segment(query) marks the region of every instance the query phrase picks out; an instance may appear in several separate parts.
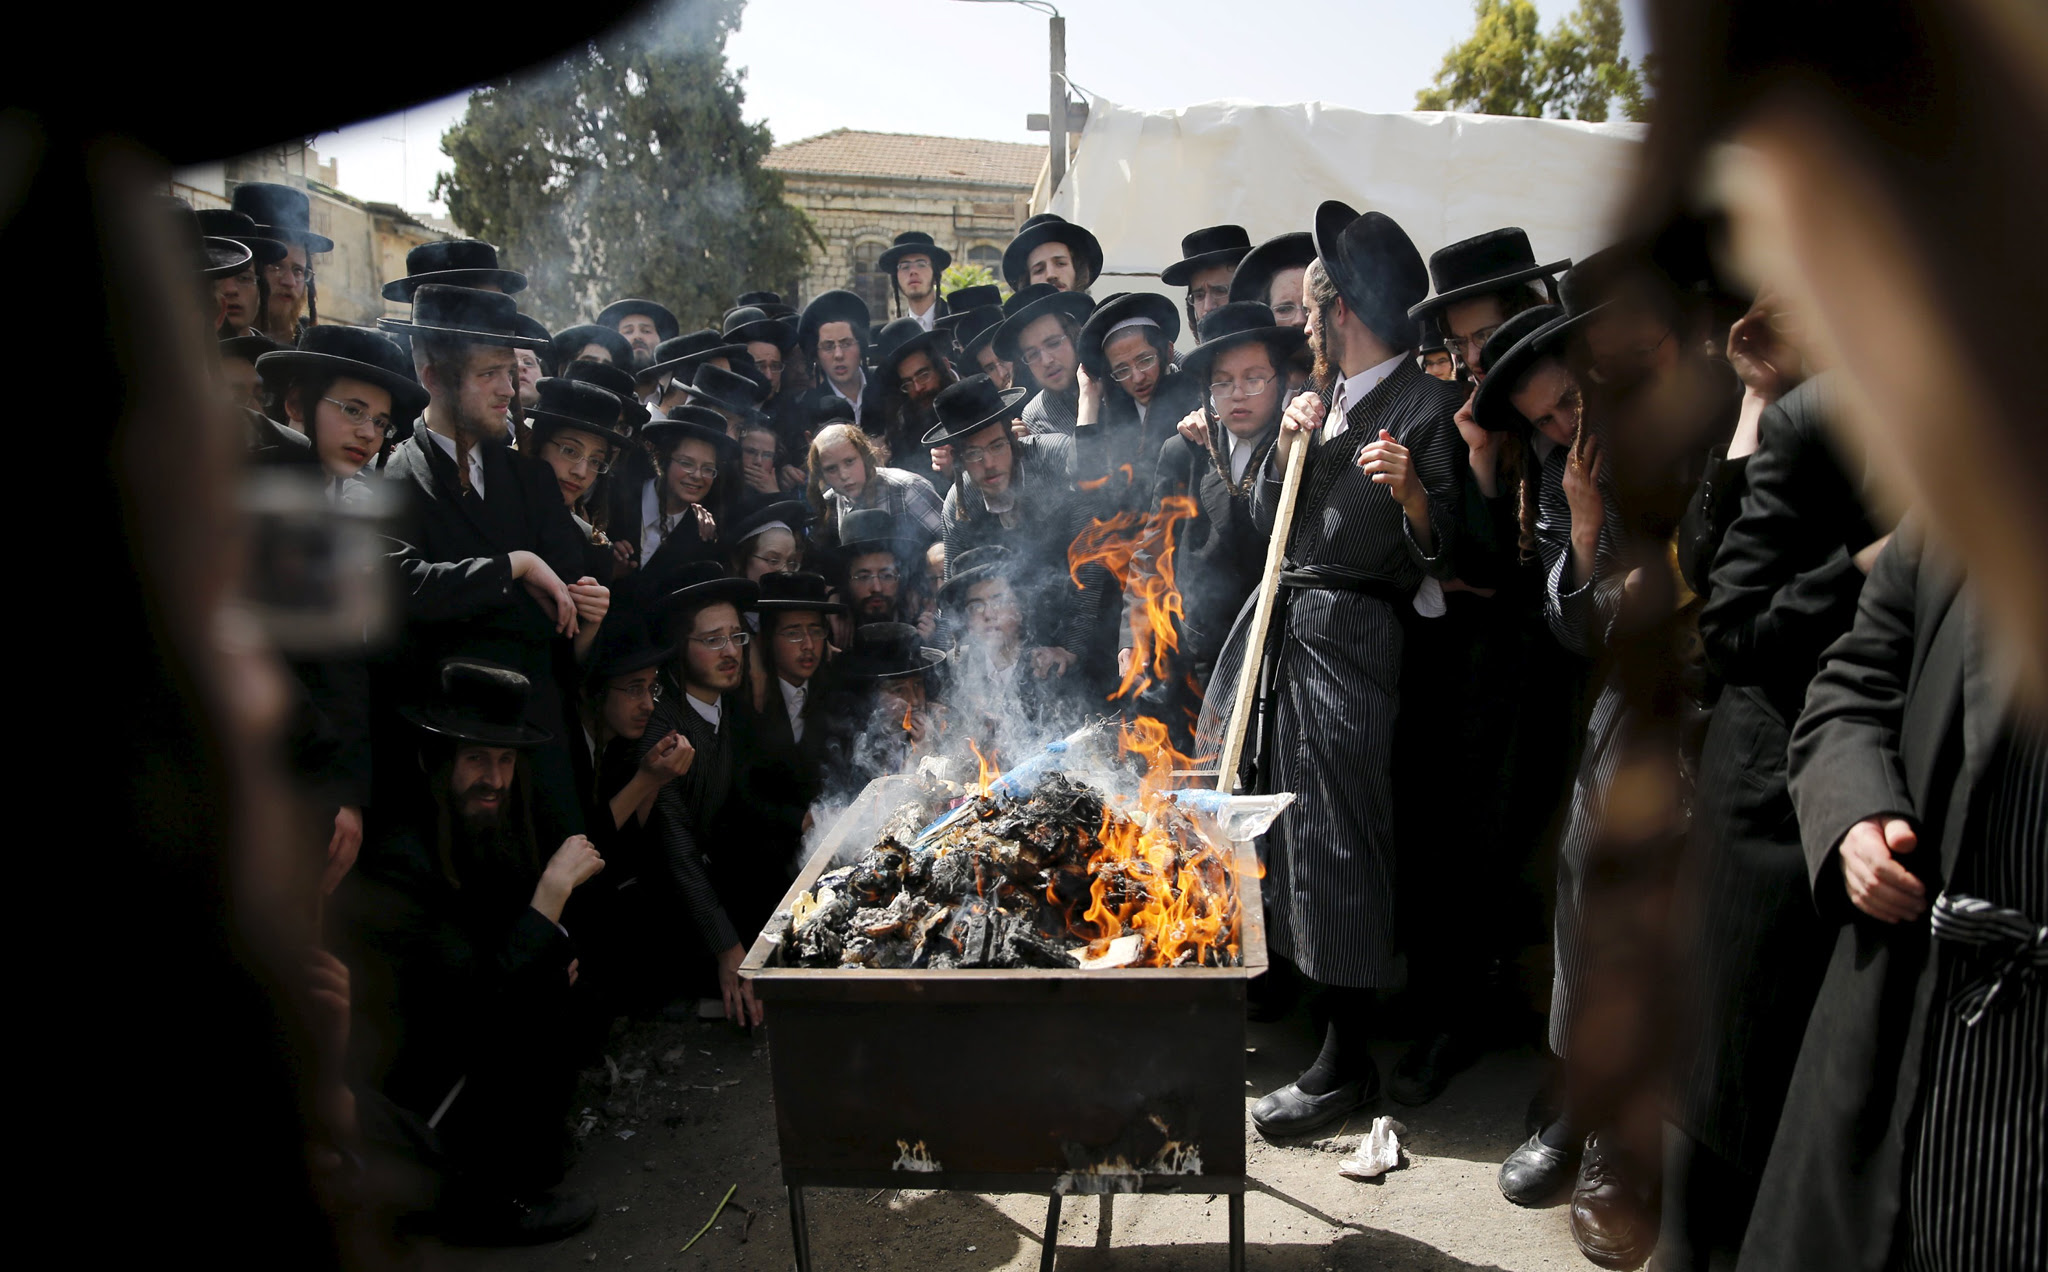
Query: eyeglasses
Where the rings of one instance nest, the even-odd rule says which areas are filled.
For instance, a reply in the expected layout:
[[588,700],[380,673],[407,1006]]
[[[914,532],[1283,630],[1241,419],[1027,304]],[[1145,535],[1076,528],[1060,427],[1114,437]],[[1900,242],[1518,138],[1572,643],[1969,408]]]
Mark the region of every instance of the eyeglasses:
[[632,699],[644,697],[653,702],[659,702],[663,696],[659,680],[650,680],[646,682],[608,685],[609,692],[621,693]]
[[859,341],[853,337],[841,340],[829,341],[821,340],[817,346],[818,354],[823,355],[836,354],[844,352],[853,352],[859,349]]
[[1288,325],[1305,317],[1305,310],[1303,306],[1297,303],[1284,303],[1270,307],[1278,325]]
[[877,583],[893,584],[899,581],[900,575],[896,569],[883,569],[881,570],[866,570],[854,572],[851,576],[851,582],[863,585],[869,585]]
[[334,399],[330,397],[322,397],[322,401],[336,406],[352,425],[373,427],[382,432],[388,432],[392,427],[392,420],[387,416],[374,415],[365,407],[359,403]]
[[917,371],[899,379],[899,387],[906,394],[925,385],[936,383],[938,376],[937,371],[928,365]]
[[1469,367],[1476,362],[1487,341],[1497,332],[1502,324],[1495,324],[1477,330],[1464,336],[1447,333],[1443,337],[1446,348],[1459,354]]
[[964,608],[970,617],[984,617],[993,612],[1013,612],[1017,609],[1014,597],[1006,594],[1002,594],[992,597],[969,601]]
[[767,566],[771,573],[795,572],[801,568],[801,555],[792,553],[788,555],[755,553],[750,556],[750,560],[760,562]]
[[1069,347],[1070,342],[1066,334],[1062,333],[1051,337],[1042,344],[1022,351],[1022,357],[1027,366],[1037,367],[1054,354]]
[[1126,382],[1141,374],[1149,373],[1159,365],[1159,358],[1156,352],[1147,352],[1136,357],[1128,364],[1112,367],[1111,373],[1112,379],[1120,383]]
[[1220,381],[1211,383],[1209,387],[1210,401],[1220,411],[1224,402],[1233,397],[1255,398],[1264,394],[1277,377],[1250,375],[1239,381]]
[[608,449],[601,455],[597,452],[587,451],[580,445],[570,440],[551,438],[548,444],[555,449],[572,468],[585,464],[596,474],[602,476],[609,472],[614,462]]
[[1188,292],[1189,303],[1200,306],[1204,301],[1219,306],[1228,302],[1230,289],[1226,283],[1202,288],[1189,287]]
[[979,464],[1006,448],[1001,446],[976,446],[963,449],[957,456],[961,463],[969,465]]
[[680,459],[671,459],[671,465],[685,477],[700,478],[706,481],[715,480],[719,473],[716,463],[706,463],[702,464],[692,461]]
[[828,634],[822,625],[811,624],[799,627],[791,626],[780,628],[776,634],[778,641],[790,645],[798,645],[811,641],[823,641]]
[[688,636],[690,641],[713,653],[722,652],[729,648],[744,648],[751,639],[750,633],[742,632],[709,636]]
[[766,360],[756,359],[756,366],[764,374],[772,378],[779,377],[783,370],[785,365],[781,360]]

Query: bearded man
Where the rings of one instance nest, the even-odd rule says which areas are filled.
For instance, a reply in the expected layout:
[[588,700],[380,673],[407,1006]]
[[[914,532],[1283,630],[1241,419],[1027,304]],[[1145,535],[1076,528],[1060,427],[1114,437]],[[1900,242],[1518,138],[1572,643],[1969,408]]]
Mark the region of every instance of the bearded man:
[[662,342],[677,337],[681,331],[678,319],[671,310],[651,300],[630,298],[609,304],[593,321],[594,325],[614,331],[626,340],[632,351],[632,371],[644,371],[656,362],[656,350]]
[[231,208],[253,220],[260,235],[285,244],[285,256],[262,267],[269,299],[257,329],[282,345],[296,345],[302,321],[309,325],[318,321],[313,255],[332,252],[334,240],[311,230],[310,201],[303,189],[270,183],[247,183],[234,189]]

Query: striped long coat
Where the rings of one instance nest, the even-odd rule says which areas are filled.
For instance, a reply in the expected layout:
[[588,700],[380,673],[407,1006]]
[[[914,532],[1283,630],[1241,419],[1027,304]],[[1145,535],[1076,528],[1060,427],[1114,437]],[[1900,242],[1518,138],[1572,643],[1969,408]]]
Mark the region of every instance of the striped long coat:
[[[1347,431],[1312,445],[1287,552],[1291,568],[1341,572],[1357,587],[1290,586],[1275,667],[1272,738],[1262,776],[1267,789],[1293,791],[1297,799],[1266,836],[1268,943],[1318,983],[1363,988],[1390,986],[1397,980],[1394,882],[1396,866],[1392,768],[1403,642],[1402,612],[1425,576],[1448,577],[1461,490],[1463,444],[1452,421],[1465,389],[1424,375],[1411,359],[1347,410]],[[1432,543],[1426,552],[1393,496],[1356,466],[1356,455],[1383,430],[1406,447],[1429,498]],[[1279,466],[1270,454],[1253,491],[1253,512],[1261,531],[1270,531],[1281,486]]]

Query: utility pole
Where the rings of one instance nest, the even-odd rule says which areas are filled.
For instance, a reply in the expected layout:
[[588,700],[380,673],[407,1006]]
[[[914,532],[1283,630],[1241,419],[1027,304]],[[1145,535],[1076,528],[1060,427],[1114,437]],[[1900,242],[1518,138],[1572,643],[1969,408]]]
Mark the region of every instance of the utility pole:
[[1067,163],[1067,105],[1064,18],[1056,13],[1049,18],[1050,38],[1050,91],[1048,121],[1050,142],[1048,196],[1054,195],[1063,179]]

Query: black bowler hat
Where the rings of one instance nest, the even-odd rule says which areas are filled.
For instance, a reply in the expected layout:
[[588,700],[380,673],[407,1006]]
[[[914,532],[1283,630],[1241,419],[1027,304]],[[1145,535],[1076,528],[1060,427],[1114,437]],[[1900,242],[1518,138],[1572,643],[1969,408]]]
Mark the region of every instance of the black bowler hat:
[[845,322],[850,324],[856,336],[865,342],[872,320],[870,308],[858,295],[848,290],[838,289],[822,293],[808,304],[803,311],[798,330],[799,343],[808,350],[816,347],[820,328],[828,323]]
[[842,676],[855,682],[871,682],[906,678],[925,674],[945,660],[943,651],[922,646],[921,635],[915,626],[897,623],[874,623],[858,626],[851,646],[834,664]]
[[479,288],[488,285],[508,294],[523,290],[529,282],[523,274],[499,268],[496,246],[479,240],[441,240],[421,244],[408,251],[406,277],[385,283],[380,292],[384,299],[409,302],[419,285],[440,284]]
[[1417,351],[1424,355],[1435,353],[1449,353],[1439,322],[1423,321],[1420,325],[1420,338]]
[[255,364],[267,387],[279,391],[295,378],[311,375],[345,376],[372,383],[391,394],[393,422],[406,424],[417,418],[429,402],[429,394],[413,377],[411,362],[391,338],[374,329],[323,323],[303,329],[297,348],[286,348],[260,355]]
[[1415,321],[1408,311],[1429,293],[1429,277],[1422,258],[1407,234],[1393,219],[1375,210],[1360,214],[1341,201],[1329,200],[1317,208],[1314,231],[1317,256],[1340,295],[1369,331],[1392,349],[1413,349],[1418,339]]
[[439,694],[433,703],[400,706],[400,715],[424,731],[455,741],[496,747],[523,748],[547,742],[554,736],[550,731],[528,724],[524,719],[532,687],[527,677],[512,668],[480,659],[452,656],[439,664]]
[[1481,352],[1479,368],[1485,375],[1473,398],[1473,420],[1493,432],[1527,432],[1528,420],[1512,405],[1511,396],[1534,365],[1559,344],[1551,337],[1555,324],[1564,312],[1558,305],[1537,306],[1510,317],[1488,339]]
[[821,575],[809,572],[791,572],[766,574],[758,583],[759,598],[755,608],[761,613],[808,611],[829,614],[843,614],[851,612],[845,603],[831,599],[829,582]]
[[660,447],[672,447],[682,441],[691,439],[709,442],[720,449],[720,463],[736,462],[735,456],[725,452],[737,452],[738,444],[727,432],[724,418],[709,408],[687,405],[670,408],[665,417],[652,420],[641,428],[640,435]]
[[1016,291],[1004,307],[1005,318],[993,341],[997,355],[1005,361],[1019,361],[1017,342],[1024,329],[1041,317],[1057,313],[1071,318],[1077,325],[1085,324],[1095,308],[1092,298],[1079,291],[1063,291],[1043,282]]
[[730,575],[715,561],[689,562],[668,573],[662,582],[667,591],[654,605],[654,618],[661,628],[674,634],[677,624],[686,624],[701,609],[715,603],[730,603],[743,612],[753,610],[758,597],[758,587],[753,581]]
[[927,332],[914,317],[906,317],[892,321],[883,328],[877,339],[874,366],[886,377],[893,377],[897,364],[914,353],[924,352],[938,356],[938,342],[950,339],[936,330]]
[[[1003,325],[1004,315],[1001,308],[992,306],[979,308],[960,315],[954,329],[954,335],[964,357],[971,361],[977,357],[980,348],[993,342]],[[937,321],[944,324],[949,319],[943,318]]]
[[906,231],[896,236],[891,247],[879,255],[877,268],[881,272],[893,274],[899,261],[905,257],[917,255],[927,256],[932,262],[935,277],[950,266],[953,259],[949,251],[937,246],[930,234],[919,231]]
[[691,383],[684,389],[692,403],[705,403],[745,418],[758,414],[760,404],[765,396],[765,387],[754,379],[738,372],[727,370],[705,362],[697,367]]
[[1253,250],[1247,233],[1242,226],[1228,224],[1198,229],[1183,237],[1182,244],[1183,258],[1160,272],[1160,282],[1170,286],[1187,286],[1196,272],[1215,267],[1234,267]]
[[558,375],[577,359],[582,350],[593,343],[607,349],[613,364],[630,376],[633,352],[629,343],[612,328],[589,324],[580,324],[555,333],[548,344],[549,362]]
[[1269,239],[1255,247],[1239,262],[1232,278],[1229,295],[1230,302],[1249,301],[1270,304],[1270,285],[1276,274],[1289,268],[1304,268],[1315,260],[1316,252],[1313,236],[1306,232],[1290,232]]
[[780,349],[787,349],[795,344],[795,324],[783,319],[769,317],[765,311],[755,306],[742,306],[730,310],[723,316],[720,335],[725,343],[739,345],[757,342],[771,344]]
[[1074,253],[1080,263],[1086,264],[1090,282],[1100,277],[1104,257],[1099,241],[1088,230],[1052,213],[1042,213],[1023,221],[1018,233],[1005,248],[1002,263],[1004,276],[1013,290],[1023,287],[1027,281],[1026,267],[1030,253],[1045,243],[1062,242]]
[[560,430],[576,430],[594,435],[615,446],[623,447],[631,444],[632,436],[619,425],[619,403],[615,394],[597,385],[563,377],[542,378],[537,384],[538,400],[536,405],[525,410],[525,417],[532,424],[536,442]]
[[1264,342],[1269,349],[1276,370],[1284,372],[1286,362],[1306,341],[1305,327],[1285,327],[1278,325],[1269,306],[1261,301],[1233,301],[1217,308],[1204,317],[1199,328],[1200,341],[1182,361],[1182,374],[1193,376],[1206,394],[1209,373],[1215,358],[1229,349],[1251,342]]
[[980,432],[992,424],[1008,424],[1015,419],[1030,391],[1022,388],[999,390],[986,375],[973,375],[942,389],[933,402],[938,421],[920,440],[924,446],[947,445]]
[[241,244],[252,252],[253,263],[259,266],[282,261],[287,254],[286,243],[263,236],[253,220],[245,214],[228,209],[200,209],[196,214],[202,235],[228,239]]
[[1571,265],[1569,258],[1539,266],[1525,231],[1517,226],[1493,230],[1449,245],[1432,254],[1427,265],[1437,293],[1410,309],[1410,317],[1537,277],[1548,279]]
[[1128,323],[1160,330],[1169,346],[1178,339],[1181,329],[1179,306],[1161,294],[1152,292],[1133,292],[1114,295],[1097,307],[1083,326],[1080,341],[1081,360],[1093,376],[1108,378],[1110,373],[1105,346],[1112,332]]
[[520,334],[546,342],[552,342],[552,335],[544,325],[532,316],[522,313],[518,315],[517,328]]
[[334,241],[312,231],[310,225],[310,202],[305,192],[298,188],[279,184],[255,182],[236,186],[231,199],[232,209],[249,217],[263,234],[270,238],[301,243],[309,253],[332,252]]
[[460,287],[428,284],[415,290],[410,320],[381,318],[378,325],[388,331],[400,331],[415,339],[440,337],[458,341],[537,350],[549,348],[549,341],[523,333],[515,301],[503,294]]
[[993,578],[1010,576],[1016,567],[1016,554],[1009,547],[1002,545],[986,545],[963,552],[953,564],[947,579],[937,592],[941,607],[950,610],[958,609],[964,604],[967,591],[977,584]]
[[560,370],[559,378],[591,384],[611,393],[619,401],[619,424],[630,435],[651,419],[651,412],[637,399],[635,382],[630,373],[612,365],[588,361],[573,360]]
[[722,529],[722,536],[728,544],[735,546],[778,525],[790,530],[801,542],[816,518],[806,503],[799,499],[774,498],[772,502],[760,505],[735,521],[729,532]]
[[636,373],[636,378],[643,381],[656,380],[665,375],[677,378],[692,376],[699,367],[715,358],[724,358],[729,362],[746,353],[744,344],[730,340],[715,329],[705,328],[664,339],[657,347],[653,364]]
[[971,312],[984,308],[999,308],[1003,299],[1001,289],[993,284],[979,284],[960,288],[945,296],[949,312],[935,319],[934,327],[943,328],[956,326]]
[[223,357],[234,357],[253,364],[262,356],[269,353],[289,350],[293,347],[275,341],[260,333],[250,333],[239,336],[226,338],[220,341],[220,351]]
[[593,320],[595,324],[616,330],[619,322],[629,315],[639,314],[653,318],[659,339],[674,338],[680,331],[680,324],[673,312],[656,302],[639,298],[629,298],[611,303]]

